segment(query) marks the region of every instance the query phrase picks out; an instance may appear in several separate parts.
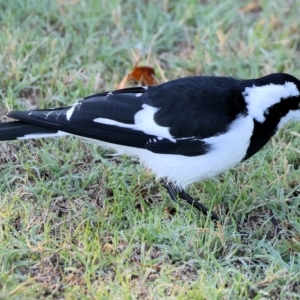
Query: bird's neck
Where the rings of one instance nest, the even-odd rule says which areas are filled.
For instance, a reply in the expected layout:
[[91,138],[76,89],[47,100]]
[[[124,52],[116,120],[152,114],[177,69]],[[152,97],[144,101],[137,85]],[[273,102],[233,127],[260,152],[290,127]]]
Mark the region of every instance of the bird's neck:
[[270,140],[272,136],[276,133],[277,129],[278,122],[273,122],[270,120],[263,123],[257,122],[259,121],[254,120],[253,134],[250,140],[250,143],[245,156],[242,161],[246,160],[252,156],[257,152]]

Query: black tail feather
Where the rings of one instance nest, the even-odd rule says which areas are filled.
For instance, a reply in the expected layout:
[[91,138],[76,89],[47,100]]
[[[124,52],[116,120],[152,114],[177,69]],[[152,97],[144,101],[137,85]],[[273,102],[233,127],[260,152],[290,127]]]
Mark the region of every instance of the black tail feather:
[[11,122],[6,122],[0,123],[0,141],[14,140],[18,139],[27,138],[24,136],[28,135],[32,135],[33,134],[38,136],[39,134],[43,135],[44,134],[54,134],[58,132],[57,130],[47,128],[36,125],[33,125],[25,122],[19,121],[13,121]]

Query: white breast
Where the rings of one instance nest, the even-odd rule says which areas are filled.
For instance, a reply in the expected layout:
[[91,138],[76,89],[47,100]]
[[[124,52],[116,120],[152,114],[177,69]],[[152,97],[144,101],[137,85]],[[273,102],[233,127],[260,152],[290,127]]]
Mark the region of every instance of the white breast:
[[146,165],[159,177],[165,177],[174,182],[183,188],[192,183],[201,181],[217,175],[237,165],[244,157],[248,148],[253,130],[254,127],[253,120],[250,116],[242,116],[232,123],[228,132],[211,138],[204,139],[204,141],[211,145],[211,151],[204,155],[190,157],[179,155],[172,155],[156,154],[148,151],[143,152],[139,155],[142,162]]

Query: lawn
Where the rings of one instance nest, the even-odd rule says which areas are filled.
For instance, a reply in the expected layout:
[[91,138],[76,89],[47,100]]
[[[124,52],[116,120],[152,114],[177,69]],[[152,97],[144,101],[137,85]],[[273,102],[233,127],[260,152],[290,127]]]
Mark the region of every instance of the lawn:
[[[160,182],[134,158],[110,156],[110,151],[69,138],[4,142],[0,144],[0,299],[300,299],[300,215],[299,211],[300,201],[300,125],[292,124],[282,130],[257,154],[246,162],[218,177],[189,187],[188,192],[221,216],[222,222],[217,225],[184,202],[173,203]],[[300,78],[300,0],[279,1],[189,0],[184,1],[166,0],[161,1],[133,0],[18,0],[0,2],[1,25],[0,38],[0,121],[8,121],[4,114],[13,109],[29,109],[70,105],[85,96],[101,91],[115,89],[127,73],[131,71],[140,55],[140,64],[154,68],[159,82],[192,75],[216,75],[240,78],[255,78],[274,72],[286,72]],[[280,223],[281,234],[275,237],[269,214],[271,208]]]

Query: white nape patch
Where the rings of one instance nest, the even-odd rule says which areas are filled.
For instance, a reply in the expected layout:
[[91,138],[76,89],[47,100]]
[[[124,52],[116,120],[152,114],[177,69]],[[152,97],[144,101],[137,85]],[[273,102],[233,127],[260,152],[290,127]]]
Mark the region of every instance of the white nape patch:
[[86,141],[95,143],[100,146],[115,149],[118,153],[115,155],[124,154],[134,156],[138,156],[141,162],[155,173],[158,178],[164,178],[175,183],[180,187],[184,188],[192,183],[201,181],[215,176],[237,165],[244,157],[248,148],[253,131],[254,126],[253,117],[249,116],[239,116],[231,125],[226,133],[205,139],[203,140],[211,145],[211,150],[207,154],[192,157],[180,155],[170,155],[154,153],[148,150],[107,143],[101,141],[84,138],[82,139]]
[[70,120],[70,119],[75,109],[75,107],[80,103],[76,102],[66,113],[66,117],[69,122]]
[[138,93],[134,96],[136,97],[140,97],[142,94],[143,93]]
[[17,140],[34,139],[41,138],[58,137],[69,135],[70,134],[62,131],[58,131],[57,133],[45,134],[41,134],[43,133],[39,134],[37,133],[33,134],[29,134],[25,135],[22,137],[18,137]]
[[160,109],[144,104],[142,105],[143,109],[137,112],[134,117],[136,126],[136,130],[140,130],[146,133],[147,134],[159,136],[163,137],[175,142],[174,138],[171,135],[168,127],[164,127],[160,126],[155,122],[154,117],[155,113]]
[[148,86],[142,86],[146,91],[148,88]]
[[134,117],[135,124],[127,124],[123,123],[113,120],[105,118],[98,118],[94,119],[94,122],[102,123],[103,124],[112,125],[135,130],[142,131],[147,134],[159,136],[165,138],[175,142],[175,139],[170,135],[169,128],[160,126],[156,123],[154,119],[154,114],[160,109],[155,107],[143,104],[143,109],[137,112]]
[[280,102],[282,98],[285,99],[294,96],[299,96],[299,92],[295,84],[291,82],[287,82],[283,85],[279,85],[271,84],[263,86],[259,86],[247,87],[243,93],[243,95],[247,104],[248,111],[251,116],[257,121],[262,123],[266,120],[264,114],[268,113],[268,109],[275,104]]
[[282,128],[285,124],[290,123],[288,122],[299,121],[300,119],[300,110],[291,110],[283,117],[281,119],[277,127],[277,129],[278,129]]

